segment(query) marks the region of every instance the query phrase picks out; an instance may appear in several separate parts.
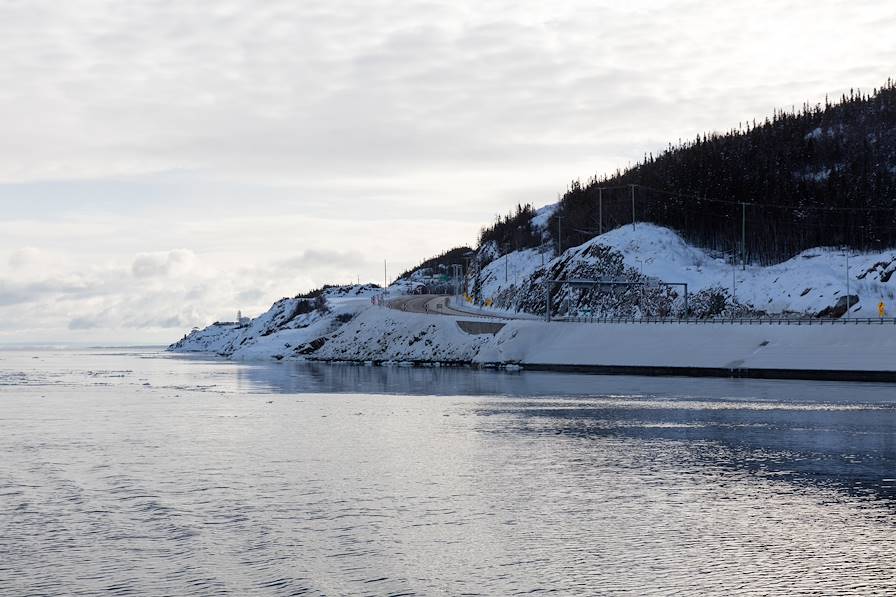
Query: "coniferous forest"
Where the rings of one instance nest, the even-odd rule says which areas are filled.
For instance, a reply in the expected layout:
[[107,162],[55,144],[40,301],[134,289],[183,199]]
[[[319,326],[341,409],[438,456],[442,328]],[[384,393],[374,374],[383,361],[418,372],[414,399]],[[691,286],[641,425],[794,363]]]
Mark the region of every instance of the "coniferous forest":
[[[704,134],[668,148],[657,156],[648,154],[636,166],[607,175],[596,176],[586,182],[573,181],[561,199],[559,208],[550,221],[549,231],[555,244],[559,235],[564,248],[584,242],[595,235],[635,221],[647,221],[675,229],[689,242],[708,249],[728,252],[753,262],[772,263],[787,259],[802,250],[818,246],[847,246],[868,251],[896,246],[896,83],[889,79],[886,85],[867,94],[855,90],[835,101],[816,105],[804,104],[800,110],[778,111],[761,122],[742,123],[728,132]],[[481,231],[480,242],[496,241],[503,252],[543,242],[527,228],[532,208],[518,206],[517,210]]]

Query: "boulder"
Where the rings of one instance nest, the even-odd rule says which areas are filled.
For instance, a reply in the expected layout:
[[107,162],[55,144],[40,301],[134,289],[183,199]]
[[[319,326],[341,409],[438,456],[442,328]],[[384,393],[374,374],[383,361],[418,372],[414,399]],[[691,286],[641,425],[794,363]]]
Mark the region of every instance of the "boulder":
[[847,302],[848,302],[850,309],[860,302],[859,295],[847,295],[839,298],[835,305],[827,307],[815,314],[815,318],[841,318],[847,311]]

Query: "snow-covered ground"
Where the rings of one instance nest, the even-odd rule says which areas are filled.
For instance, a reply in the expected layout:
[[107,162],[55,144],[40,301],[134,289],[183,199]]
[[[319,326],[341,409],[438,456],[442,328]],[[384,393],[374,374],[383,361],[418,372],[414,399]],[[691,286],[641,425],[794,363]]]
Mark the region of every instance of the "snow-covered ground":
[[477,353],[476,362],[483,362],[552,365],[667,367],[724,369],[785,369],[839,371],[896,371],[896,325],[826,323],[822,325],[756,325],[723,323],[689,324],[578,324],[557,322],[513,321]]
[[[253,340],[229,355],[236,359],[268,359],[370,362],[531,366],[560,365],[611,367],[678,367],[722,370],[783,369],[837,371],[896,371],[896,324],[849,324],[757,325],[715,323],[695,324],[583,324],[509,319],[496,335],[465,333],[457,323],[476,319],[409,313],[369,304],[356,310],[351,319],[333,328],[330,315],[319,318],[316,323],[305,328],[287,328]],[[248,337],[244,328],[236,339]]]
[[848,274],[851,294],[858,295],[860,301],[850,310],[853,314],[877,318],[877,304],[882,299],[895,312],[896,281],[890,282],[890,277],[896,268],[896,250],[877,253],[850,252],[848,273],[846,252],[840,249],[821,248],[808,250],[783,263],[770,266],[747,265],[745,270],[725,257],[713,256],[705,251],[688,245],[672,230],[644,223],[618,228],[591,241],[609,246],[621,252],[627,266],[637,270],[643,269],[643,274],[664,281],[688,283],[694,291],[715,287],[724,288],[736,294],[738,301],[769,313],[791,312],[813,314],[835,304],[839,298],[846,295]]
[[459,318],[440,315],[409,313],[382,307],[367,308],[350,322],[326,339],[325,343],[312,356],[318,359],[360,361],[389,361],[393,362],[422,361],[445,363],[468,363],[473,362],[480,348],[492,339],[492,335],[473,335],[463,332],[457,324]]
[[544,232],[546,231],[550,218],[552,217],[559,207],[559,203],[555,203],[544,206],[537,210],[534,216],[531,220],[531,224],[534,229]]
[[371,304],[371,298],[382,293],[379,287],[364,285],[333,287],[324,292],[326,310],[315,309],[315,300],[306,298],[285,298],[275,302],[269,310],[244,325],[233,323],[216,323],[201,330],[195,330],[168,348],[174,352],[196,352],[213,353],[237,360],[252,360],[293,357],[297,348],[301,350],[305,345],[331,333]]
[[481,269],[479,276],[479,294],[482,298],[494,300],[502,294],[506,289],[517,288],[541,268],[550,264],[554,257],[549,246],[542,249],[528,249],[511,252],[496,258],[487,265]]
[[[712,323],[696,325],[547,323],[535,320],[543,314],[545,281],[569,278],[604,278],[688,283],[692,300],[720,295],[723,304],[756,313],[813,316],[835,305],[846,295],[846,252],[823,248],[806,251],[785,262],[765,267],[750,264],[744,270],[722,257],[688,245],[674,231],[643,223],[614,230],[553,257],[534,248],[490,257],[478,274],[478,288],[482,297],[496,299],[493,310],[458,302],[472,317],[404,313],[371,303],[382,290],[373,286],[335,287],[325,291],[326,309],[308,298],[284,298],[247,324],[219,323],[193,332],[169,349],[182,352],[211,352],[233,359],[312,359],[365,362],[425,362],[485,364],[698,367],[721,369],[768,368],[896,371],[896,325],[818,325],[739,325]],[[896,313],[894,302],[896,251],[849,254],[849,276],[853,317],[877,317],[877,302],[884,301],[891,316]],[[620,295],[592,294],[578,300],[619,314],[643,311],[680,303],[680,296],[658,284],[649,291],[629,290]],[[467,333],[457,323],[483,313],[511,317],[496,335]],[[414,291],[413,283],[390,287],[390,295]],[[709,314],[707,303],[695,308]]]
[[[820,248],[805,251],[785,262],[771,266],[748,265],[743,269],[728,257],[716,255],[689,245],[673,230],[646,223],[618,228],[565,251],[562,256],[551,258],[535,249],[511,252],[495,259],[483,268],[479,275],[479,289],[482,300],[491,299],[497,309],[513,311],[537,306],[537,312],[543,314],[544,280],[580,277],[576,272],[591,271],[607,259],[606,252],[595,252],[596,247],[606,247],[620,256],[625,269],[618,270],[618,277],[632,281],[647,279],[664,282],[686,283],[692,296],[704,291],[720,290],[729,303],[754,312],[814,315],[836,305],[847,293],[847,254],[843,249]],[[896,268],[896,250],[877,253],[862,253],[851,251],[849,255],[849,292],[852,297],[851,315],[865,317],[877,317],[877,304],[883,300],[890,313],[896,313],[896,280],[890,279]],[[642,312],[635,308],[636,314],[656,316],[645,308]],[[608,315],[621,315],[618,311]]]

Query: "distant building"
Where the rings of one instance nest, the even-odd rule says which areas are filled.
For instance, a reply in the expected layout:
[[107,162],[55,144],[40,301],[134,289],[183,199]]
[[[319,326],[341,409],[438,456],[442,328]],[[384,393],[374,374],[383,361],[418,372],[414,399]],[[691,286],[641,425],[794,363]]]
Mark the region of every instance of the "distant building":
[[248,317],[244,317],[241,312],[242,311],[238,311],[237,316],[237,323],[240,325],[247,325],[250,323],[251,319]]

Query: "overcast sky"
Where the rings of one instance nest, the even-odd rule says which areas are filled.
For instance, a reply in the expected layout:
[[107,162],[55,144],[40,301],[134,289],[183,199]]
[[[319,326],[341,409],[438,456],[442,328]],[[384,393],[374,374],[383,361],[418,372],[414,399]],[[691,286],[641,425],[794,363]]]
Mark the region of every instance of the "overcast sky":
[[329,282],[382,281],[384,258],[394,274],[445,248],[474,242],[479,227],[518,203],[550,204],[571,180],[622,167],[674,141],[770,114],[776,108],[837,95],[853,86],[869,90],[896,73],[896,4],[882,1],[784,0],[577,2],[314,0],[218,1],[0,0],[0,342],[169,342],[194,326],[234,317],[237,308],[255,316],[276,299]]

